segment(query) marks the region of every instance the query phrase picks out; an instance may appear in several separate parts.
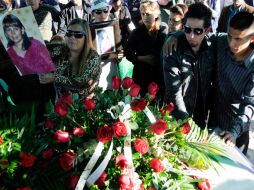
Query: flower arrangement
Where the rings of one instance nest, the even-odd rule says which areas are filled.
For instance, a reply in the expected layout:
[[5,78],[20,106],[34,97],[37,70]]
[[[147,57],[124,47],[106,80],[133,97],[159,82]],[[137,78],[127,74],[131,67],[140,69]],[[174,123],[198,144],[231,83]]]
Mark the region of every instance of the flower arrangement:
[[[97,89],[94,98],[79,99],[75,94],[67,93],[58,99],[55,105],[50,104],[45,123],[41,125],[39,134],[34,130],[27,131],[24,129],[35,124],[26,118],[27,122],[17,121],[20,126],[10,133],[0,133],[0,154],[1,182],[5,188],[16,189],[55,189],[74,189],[78,190],[85,189],[118,189],[122,190],[163,189],[200,189],[205,190],[211,188],[208,180],[195,177],[189,172],[192,168],[203,170],[213,167],[213,161],[216,160],[216,155],[223,155],[224,151],[214,135],[208,136],[208,130],[201,130],[190,118],[179,122],[170,114],[175,107],[172,103],[161,107],[153,102],[159,89],[157,84],[153,82],[149,85],[147,94],[143,97],[139,97],[140,86],[134,83],[132,79],[127,77],[122,80],[115,75],[112,80],[113,90],[104,91]],[[25,133],[31,137],[23,138]],[[12,135],[13,139],[8,139],[8,135]]]

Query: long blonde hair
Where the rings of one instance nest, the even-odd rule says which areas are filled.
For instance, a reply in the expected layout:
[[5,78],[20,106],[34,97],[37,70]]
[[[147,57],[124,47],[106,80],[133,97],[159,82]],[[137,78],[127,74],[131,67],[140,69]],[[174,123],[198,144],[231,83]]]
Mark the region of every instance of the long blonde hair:
[[157,20],[156,18],[155,22],[151,28],[150,31],[155,32],[159,30],[160,28],[161,21],[161,17],[160,15],[161,13],[160,8],[157,2],[158,1],[146,0],[142,0],[140,4],[140,13],[143,10],[150,10],[153,14],[153,15],[157,16]]

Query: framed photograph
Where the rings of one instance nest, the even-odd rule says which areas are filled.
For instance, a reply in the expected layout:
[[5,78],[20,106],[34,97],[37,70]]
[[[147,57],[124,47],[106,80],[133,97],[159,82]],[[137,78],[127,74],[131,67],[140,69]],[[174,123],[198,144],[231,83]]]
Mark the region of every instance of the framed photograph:
[[47,73],[55,70],[55,66],[51,59],[50,55],[45,44],[43,40],[33,13],[30,6],[23,8],[17,9],[7,12],[1,16],[0,21],[0,39],[4,46],[12,62],[21,76],[23,75],[38,74]]
[[118,20],[113,20],[109,21],[93,23],[90,24],[91,34],[92,32],[93,43],[99,55],[104,55],[109,54],[115,52],[119,49],[119,45],[121,44],[120,30]]
[[97,50],[100,56],[101,55],[109,53],[115,52],[115,43],[114,34],[114,30],[113,26],[106,26],[108,27],[100,28],[95,29],[96,40],[96,44]]

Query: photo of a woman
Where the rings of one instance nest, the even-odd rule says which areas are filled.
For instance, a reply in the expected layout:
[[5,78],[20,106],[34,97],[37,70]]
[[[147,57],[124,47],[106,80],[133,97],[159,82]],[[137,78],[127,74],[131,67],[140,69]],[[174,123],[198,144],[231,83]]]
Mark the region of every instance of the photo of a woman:
[[37,74],[46,73],[50,72],[55,70],[55,67],[51,59],[48,51],[46,47],[43,43],[36,39],[32,37],[28,37],[27,32],[26,34],[25,28],[17,16],[10,14],[4,17],[2,22],[4,33],[7,40],[7,51],[13,63],[16,67],[20,74],[21,75]]

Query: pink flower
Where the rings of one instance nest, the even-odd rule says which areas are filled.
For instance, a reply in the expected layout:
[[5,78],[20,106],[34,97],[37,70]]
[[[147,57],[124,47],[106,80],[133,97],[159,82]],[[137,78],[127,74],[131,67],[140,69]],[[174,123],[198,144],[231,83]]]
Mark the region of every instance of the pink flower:
[[70,137],[70,136],[69,132],[66,132],[61,130],[57,130],[54,134],[54,139],[55,139],[57,143],[65,143],[69,141]]
[[73,135],[79,136],[80,137],[84,135],[85,134],[85,130],[83,128],[79,127],[74,127],[73,130]]
[[119,178],[120,190],[131,190],[132,187],[130,177],[126,174],[122,174]]
[[127,160],[125,156],[122,154],[121,154],[117,156],[116,159],[116,165],[120,167],[121,170],[123,170],[127,168],[128,168],[129,165]]
[[157,173],[161,172],[165,170],[165,167],[161,160],[158,158],[154,158],[150,163],[151,168]]

